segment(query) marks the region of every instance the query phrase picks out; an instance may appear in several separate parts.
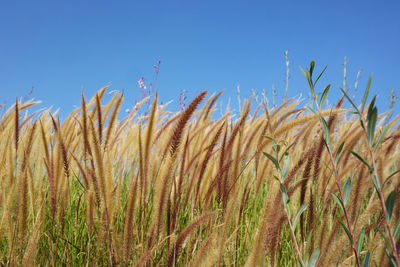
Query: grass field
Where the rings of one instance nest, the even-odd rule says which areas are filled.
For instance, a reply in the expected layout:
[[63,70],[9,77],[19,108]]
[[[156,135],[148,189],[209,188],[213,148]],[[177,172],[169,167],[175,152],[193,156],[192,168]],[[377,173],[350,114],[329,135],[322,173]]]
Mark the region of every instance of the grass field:
[[141,114],[136,110],[150,99],[146,98],[121,120],[118,114],[123,98],[117,91],[108,103],[102,103],[105,87],[88,101],[82,96],[81,107],[72,112],[61,124],[56,114],[44,109],[37,113],[27,112],[36,102],[16,102],[0,119],[0,263],[4,266],[313,266],[384,266],[398,264],[400,213],[398,201],[400,157],[398,116],[386,120],[388,113],[378,114],[374,102],[368,95],[369,85],[361,104],[354,104],[346,95],[332,107],[324,108],[329,87],[316,95],[312,64],[305,72],[315,102],[313,107],[305,107],[297,99],[290,99],[277,107],[269,108],[253,99],[244,100],[239,116],[234,117],[228,109],[220,118],[214,113],[219,94],[200,93],[182,112],[170,113],[160,106],[156,95],[151,98],[148,113]]

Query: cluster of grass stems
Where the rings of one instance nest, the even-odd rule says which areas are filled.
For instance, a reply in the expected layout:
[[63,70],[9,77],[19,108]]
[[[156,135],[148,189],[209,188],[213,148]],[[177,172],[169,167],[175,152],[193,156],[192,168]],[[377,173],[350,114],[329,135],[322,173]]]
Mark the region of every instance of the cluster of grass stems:
[[[216,102],[223,92],[209,96],[203,91],[182,112],[170,113],[158,104],[158,97],[154,96],[148,113],[141,115],[136,111],[150,98],[144,99],[120,122],[118,113],[124,96],[116,92],[108,103],[102,103],[106,88],[101,89],[89,102],[82,96],[81,107],[75,110],[61,123],[56,113],[44,109],[30,114],[26,111],[39,102],[17,102],[5,112],[0,121],[0,264],[4,266],[294,266],[399,266],[400,209],[398,203],[400,155],[399,148],[400,128],[396,127],[398,116],[386,121],[387,114],[378,114],[374,99],[367,105],[369,82],[361,105],[356,106],[343,89],[343,96],[334,107],[323,108],[330,86],[317,95],[313,77],[314,63],[304,72],[315,101],[313,106],[301,107],[301,102],[293,98],[272,109],[247,99],[240,108],[240,115],[235,117],[229,109],[220,117],[215,119]],[[353,111],[343,107],[345,100],[352,105]]]

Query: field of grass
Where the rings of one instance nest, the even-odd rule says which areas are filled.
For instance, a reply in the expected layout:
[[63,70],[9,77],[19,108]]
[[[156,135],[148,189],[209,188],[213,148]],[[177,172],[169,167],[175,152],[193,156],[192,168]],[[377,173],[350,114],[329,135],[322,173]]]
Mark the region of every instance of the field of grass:
[[[344,92],[341,100],[332,107],[324,108],[329,87],[322,90],[321,94],[316,93],[312,64],[305,72],[315,102],[312,107],[304,107],[297,99],[289,99],[278,107],[270,108],[251,99],[245,101],[236,117],[228,110],[220,117],[214,115],[219,94],[200,93],[182,112],[168,113],[158,102],[157,96],[153,96],[147,113],[141,114],[135,109],[120,121],[118,113],[123,97],[117,92],[108,103],[101,103],[106,87],[88,101],[82,96],[81,106],[60,123],[56,113],[45,110],[35,113],[26,113],[36,102],[17,102],[0,118],[0,264],[4,266],[305,266],[385,266],[398,264],[400,206],[398,201],[400,157],[398,116],[388,119],[388,113],[378,114],[374,102],[368,95],[369,85],[361,104],[354,104]],[[150,100],[146,98],[136,108]]]

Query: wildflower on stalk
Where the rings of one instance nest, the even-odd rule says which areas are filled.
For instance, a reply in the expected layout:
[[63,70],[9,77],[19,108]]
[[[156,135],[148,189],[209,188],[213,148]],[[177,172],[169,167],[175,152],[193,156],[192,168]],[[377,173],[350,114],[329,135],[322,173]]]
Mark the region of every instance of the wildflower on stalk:
[[140,80],[138,80],[139,87],[142,89],[146,89],[146,87],[144,83],[144,79],[142,76]]

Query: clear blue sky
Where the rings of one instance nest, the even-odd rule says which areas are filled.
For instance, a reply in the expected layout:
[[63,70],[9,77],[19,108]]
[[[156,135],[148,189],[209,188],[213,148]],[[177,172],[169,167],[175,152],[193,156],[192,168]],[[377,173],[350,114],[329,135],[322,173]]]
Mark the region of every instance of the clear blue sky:
[[[260,92],[265,87],[268,97],[272,98],[272,85],[276,86],[280,103],[284,91],[285,69],[284,50],[288,48],[291,71],[289,86],[289,96],[308,95],[307,84],[298,67],[308,67],[310,60],[315,60],[319,71],[328,64],[326,74],[319,85],[333,84],[330,95],[331,103],[338,98],[343,79],[343,58],[348,57],[348,86],[353,88],[358,69],[363,68],[359,84],[360,93],[365,88],[369,75],[373,73],[372,94],[379,94],[379,112],[387,109],[390,89],[394,88],[398,96],[400,91],[400,1],[86,1],[0,1],[0,103],[10,105],[18,97],[24,97],[34,85],[33,98],[43,100],[42,107],[53,106],[62,110],[61,114],[69,113],[75,105],[79,105],[82,88],[86,98],[90,97],[101,87],[110,84],[110,90],[125,90],[124,109],[140,99],[140,90],[137,82],[143,75],[147,87],[154,78],[153,64],[161,60],[160,70],[156,87],[162,101],[174,100],[170,108],[176,108],[180,90],[187,90],[189,99],[204,89],[214,92],[224,89],[224,104],[229,97],[236,104],[236,83],[240,84],[242,96],[250,96],[252,88]],[[395,110],[398,115],[400,102]]]

